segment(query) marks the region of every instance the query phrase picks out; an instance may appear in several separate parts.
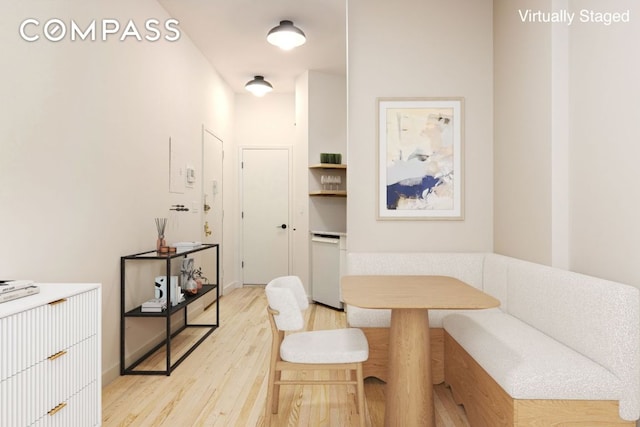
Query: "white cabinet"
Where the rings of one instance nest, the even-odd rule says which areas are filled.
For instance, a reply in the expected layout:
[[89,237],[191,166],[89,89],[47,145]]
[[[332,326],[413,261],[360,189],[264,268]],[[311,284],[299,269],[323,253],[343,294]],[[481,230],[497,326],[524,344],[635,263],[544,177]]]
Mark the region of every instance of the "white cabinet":
[[340,278],[344,274],[342,266],[344,262],[346,247],[346,235],[343,233],[329,233],[313,232],[311,240],[311,271],[312,299],[317,302],[339,309],[343,309],[340,287]]
[[41,293],[0,304],[0,426],[20,427],[25,426],[101,426],[101,290],[99,284],[38,284]]

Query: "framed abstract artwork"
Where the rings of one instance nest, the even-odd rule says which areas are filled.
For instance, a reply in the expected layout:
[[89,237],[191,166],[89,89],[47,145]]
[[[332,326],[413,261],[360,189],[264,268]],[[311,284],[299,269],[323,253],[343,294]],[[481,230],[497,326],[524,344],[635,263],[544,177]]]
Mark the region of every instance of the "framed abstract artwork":
[[378,98],[378,219],[449,220],[463,220],[463,128],[464,98]]

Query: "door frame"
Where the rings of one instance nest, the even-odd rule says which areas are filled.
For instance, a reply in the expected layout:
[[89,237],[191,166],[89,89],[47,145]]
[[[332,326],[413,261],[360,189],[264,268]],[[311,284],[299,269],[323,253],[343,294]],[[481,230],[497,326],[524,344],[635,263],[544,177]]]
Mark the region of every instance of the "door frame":
[[215,132],[205,125],[202,125],[201,158],[201,177],[200,212],[200,219],[199,232],[203,233],[205,218],[204,206],[205,202],[204,198],[205,188],[204,176],[205,162],[205,146],[204,148],[206,133],[219,141],[221,149],[221,181],[219,184],[219,190],[220,194],[219,201],[221,208],[221,226],[219,231],[220,235],[218,251],[218,257],[219,281],[218,285],[220,290],[220,295],[224,295],[224,267],[225,263],[224,250],[226,245],[224,243],[225,214],[224,205],[224,175],[225,169],[224,165],[225,161],[225,147],[224,140],[218,136]]
[[243,154],[245,150],[286,150],[287,154],[288,172],[288,192],[287,196],[288,204],[287,220],[288,228],[287,240],[288,248],[288,274],[291,274],[293,262],[293,229],[292,225],[293,211],[293,147],[289,145],[284,145],[280,146],[274,145],[267,145],[263,146],[257,145],[240,145],[238,148],[238,184],[239,182],[238,198],[239,204],[238,208],[240,225],[239,242],[239,260],[240,276],[243,287],[244,285],[244,268],[241,266],[244,259],[244,224],[242,217],[244,202],[244,196],[243,191],[244,187],[243,178]]

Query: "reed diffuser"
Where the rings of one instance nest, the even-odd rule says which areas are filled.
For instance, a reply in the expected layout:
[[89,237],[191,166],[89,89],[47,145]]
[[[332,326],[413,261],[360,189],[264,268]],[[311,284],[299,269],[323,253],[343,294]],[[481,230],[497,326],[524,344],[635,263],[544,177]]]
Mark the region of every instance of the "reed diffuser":
[[155,222],[157,230],[158,235],[157,242],[157,251],[160,252],[162,247],[166,247],[165,232],[166,225],[167,221],[167,218],[155,218]]

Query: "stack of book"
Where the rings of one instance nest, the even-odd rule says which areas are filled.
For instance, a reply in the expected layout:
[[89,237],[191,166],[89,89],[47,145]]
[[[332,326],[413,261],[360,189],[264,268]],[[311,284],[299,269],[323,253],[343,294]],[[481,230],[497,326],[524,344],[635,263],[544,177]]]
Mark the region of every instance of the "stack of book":
[[167,306],[166,299],[162,298],[154,298],[144,302],[141,306],[141,312],[161,312],[166,309]]
[[0,280],[0,303],[9,301],[20,298],[39,293],[39,288],[32,280],[20,280],[4,281]]

